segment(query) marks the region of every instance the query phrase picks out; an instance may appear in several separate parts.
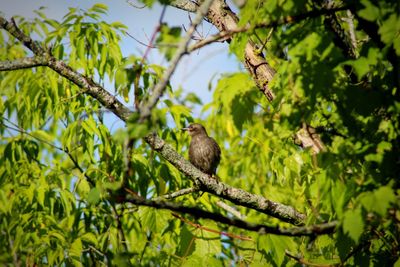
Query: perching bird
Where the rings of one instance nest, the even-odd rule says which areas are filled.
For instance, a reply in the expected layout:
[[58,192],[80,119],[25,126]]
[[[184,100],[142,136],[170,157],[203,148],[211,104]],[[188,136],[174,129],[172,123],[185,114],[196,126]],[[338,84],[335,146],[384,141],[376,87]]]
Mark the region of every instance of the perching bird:
[[209,137],[205,129],[202,125],[197,123],[192,123],[188,127],[181,129],[188,132],[191,137],[191,140],[189,148],[189,159],[192,164],[203,172],[211,176],[215,176],[217,168],[220,162],[221,151],[219,146],[213,138]]

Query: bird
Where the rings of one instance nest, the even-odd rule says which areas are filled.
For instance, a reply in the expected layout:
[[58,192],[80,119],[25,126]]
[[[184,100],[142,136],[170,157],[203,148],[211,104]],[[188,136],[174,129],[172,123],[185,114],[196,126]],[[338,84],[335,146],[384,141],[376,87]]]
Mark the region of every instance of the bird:
[[191,141],[189,147],[189,160],[195,167],[199,169],[203,172],[209,175],[213,178],[218,178],[216,175],[216,170],[220,162],[221,156],[221,151],[219,146],[216,141],[212,138],[208,136],[206,129],[201,124],[197,123],[193,123],[186,127],[181,129],[188,132],[191,137]]

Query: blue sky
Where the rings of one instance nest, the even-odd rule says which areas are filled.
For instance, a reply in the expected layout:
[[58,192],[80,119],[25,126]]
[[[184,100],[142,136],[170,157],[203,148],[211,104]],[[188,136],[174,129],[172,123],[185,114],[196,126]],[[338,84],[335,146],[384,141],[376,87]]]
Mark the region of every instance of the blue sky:
[[[71,0],[0,0],[0,11],[8,18],[14,15],[21,15],[32,19],[35,15],[33,11],[42,6],[47,8],[44,12],[50,17],[56,19],[62,18],[68,11],[68,7],[88,8],[97,3],[101,3],[106,4],[109,8],[108,14],[104,18],[107,22],[119,21],[128,26],[128,32],[143,43],[147,43],[153,31],[157,24],[162,9],[160,5],[155,5],[150,9],[146,8],[140,9],[134,7],[124,0],[104,0],[100,1],[90,0],[85,1]],[[171,80],[172,85],[175,89],[182,86],[185,91],[195,92],[202,100],[204,104],[211,100],[212,93],[208,89],[208,84],[212,77],[214,86],[222,73],[239,71],[240,65],[235,59],[233,55],[229,56],[227,43],[215,43],[191,54],[183,58],[178,67]],[[189,13],[172,7],[168,7],[164,19],[170,26],[180,26],[184,25],[187,29],[189,24]],[[125,57],[130,54],[143,55],[145,47],[129,37],[124,37],[121,48]],[[160,64],[168,67],[168,63],[157,53],[156,49],[152,49],[148,57],[149,63]],[[206,36],[216,30],[209,24],[204,22],[198,28],[198,32]],[[199,110],[193,110],[193,118],[200,117]],[[136,1],[131,1],[132,4],[139,6],[144,6]],[[106,85],[106,89],[113,90],[112,85]]]

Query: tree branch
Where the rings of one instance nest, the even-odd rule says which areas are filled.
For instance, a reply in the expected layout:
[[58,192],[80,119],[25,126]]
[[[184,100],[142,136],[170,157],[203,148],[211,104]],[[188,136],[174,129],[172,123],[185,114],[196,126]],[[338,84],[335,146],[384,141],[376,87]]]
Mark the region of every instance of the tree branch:
[[172,193],[170,193],[160,196],[154,198],[152,199],[156,201],[159,200],[166,199],[170,199],[174,198],[195,192],[199,191],[199,189],[194,187],[190,187],[192,188],[185,188]]
[[267,199],[261,196],[255,195],[239,188],[235,188],[211,178],[196,168],[173,149],[170,145],[166,143],[155,134],[151,134],[145,137],[145,141],[162,156],[179,170],[190,178],[200,189],[230,201],[236,204],[253,209],[277,218],[283,221],[297,225],[303,225],[306,217],[304,214],[300,213],[293,208]]
[[278,226],[273,226],[251,223],[238,219],[226,217],[220,214],[215,213],[203,210],[196,207],[189,207],[179,204],[171,202],[149,200],[142,198],[133,197],[126,200],[128,202],[137,205],[146,206],[161,209],[167,209],[176,212],[189,214],[197,218],[210,219],[214,221],[247,230],[257,232],[260,234],[270,234],[290,236],[313,236],[333,233],[336,229],[338,222],[336,221],[308,226],[285,228],[281,228]]
[[27,58],[14,59],[16,60],[8,61],[1,61],[0,64],[0,71],[7,71],[14,70],[23,69],[41,66],[46,66],[47,60],[47,59],[40,57],[25,57]]
[[304,266],[324,267],[330,267],[338,265],[340,263],[331,264],[327,264],[313,263],[308,261],[301,256],[299,255],[295,255],[288,250],[285,250],[285,255],[293,259]]
[[239,211],[232,207],[228,205],[224,202],[219,200],[219,201],[216,202],[217,205],[223,209],[230,213],[234,216],[240,219],[245,220],[246,218],[247,217],[239,212]]
[[179,44],[174,56],[171,61],[169,68],[165,71],[163,76],[157,84],[150,91],[152,94],[149,99],[145,102],[143,101],[139,107],[139,111],[140,115],[139,121],[143,121],[150,117],[152,108],[157,104],[159,99],[163,94],[169,80],[170,79],[183,55],[187,53],[187,47],[196,28],[198,24],[200,24],[204,16],[206,15],[211,4],[215,0],[205,0],[197,10],[197,14],[193,21],[191,26],[188,30],[186,35]]
[[168,4],[179,9],[190,12],[194,12],[193,13],[197,11],[198,6],[196,3],[189,0],[176,0],[172,1]]
[[[336,38],[334,40],[337,46],[341,48],[345,54],[345,56],[351,59],[355,59],[357,57],[355,47],[353,47],[352,43],[349,37],[346,32],[341,25],[337,16],[335,13],[327,13],[325,19],[325,23],[328,29],[334,33]],[[329,10],[333,8],[333,1],[330,0],[326,1],[320,0],[317,2],[319,2],[323,10],[324,9]]]

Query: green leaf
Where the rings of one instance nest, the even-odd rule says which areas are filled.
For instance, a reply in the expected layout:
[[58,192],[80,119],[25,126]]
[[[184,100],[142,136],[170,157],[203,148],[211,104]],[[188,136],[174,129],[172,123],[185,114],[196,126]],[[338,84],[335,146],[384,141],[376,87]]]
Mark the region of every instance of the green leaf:
[[189,257],[188,258],[186,261],[185,260],[183,266],[188,266],[186,267],[195,266],[204,266],[206,262],[205,261],[206,257],[204,257],[200,255],[193,255]]
[[244,55],[246,54],[242,51],[244,51],[249,39],[247,35],[243,33],[239,33],[234,35],[229,47],[230,51],[231,52],[237,56],[239,60],[244,60]]
[[176,50],[176,46],[179,44],[181,33],[181,27],[170,27],[166,24],[162,24],[161,26],[160,33],[157,39],[156,38],[156,43],[160,45],[160,50],[164,53],[167,60],[171,60]]
[[149,128],[147,124],[139,123],[128,123],[128,129],[129,137],[134,139],[138,139],[142,138],[148,134],[149,132]]
[[139,207],[139,214],[143,227],[151,231],[160,231],[158,230],[163,229],[168,225],[167,221],[170,216],[170,212],[162,210],[157,210],[153,208],[147,207]]
[[66,190],[60,190],[60,199],[62,200],[62,204],[65,210],[66,214],[69,214],[73,208],[74,203],[75,205],[76,200],[74,196],[70,191]]
[[194,252],[195,246],[195,237],[192,233],[192,232],[188,230],[188,229],[185,224],[182,228],[181,226],[180,234],[179,245],[177,252],[178,255],[183,256],[189,256]]
[[80,238],[78,238],[74,240],[74,241],[71,245],[69,251],[70,256],[75,257],[79,259],[81,257],[83,246],[82,247],[82,242]]
[[341,229],[337,232],[337,236],[336,243],[335,245],[339,253],[339,256],[342,261],[349,255],[349,253],[356,244],[354,242],[349,236],[343,233]]
[[111,26],[118,29],[128,29],[128,27],[124,24],[122,22],[116,21],[118,22],[113,22],[109,25]]
[[384,187],[381,187],[375,191],[374,192],[375,202],[376,200],[374,207],[375,207],[375,211],[382,216],[384,216],[391,203],[395,203],[396,199],[396,197],[393,191],[393,189],[387,186],[382,186]]
[[83,198],[87,198],[90,191],[90,186],[88,182],[84,176],[83,173],[80,178],[77,182],[77,193]]
[[36,192],[37,192],[37,200],[39,204],[43,207],[44,207],[44,203],[45,199],[46,189],[42,187],[39,187]]
[[85,58],[85,40],[82,38],[80,38],[77,40],[76,47],[78,57],[80,60],[84,60]]
[[108,10],[108,6],[104,4],[100,3],[98,3],[94,4],[90,9],[87,10],[90,11],[94,11],[100,13],[104,13]]
[[364,227],[364,222],[361,211],[361,208],[358,208],[354,210],[349,210],[344,213],[343,224],[343,229],[344,233],[348,233],[351,238],[357,243],[363,231]]
[[84,234],[80,237],[83,241],[88,242],[94,245],[95,246],[99,245],[98,244],[98,242],[95,234],[90,232]]
[[383,22],[381,27],[379,29],[379,33],[381,36],[382,41],[386,44],[390,45],[393,43],[397,55],[400,55],[400,31],[399,33],[400,25],[400,17],[396,14],[391,14],[388,19]]
[[369,21],[374,21],[378,19],[380,15],[380,13],[379,8],[372,4],[372,2],[368,0],[361,0],[362,5],[363,5],[366,7],[358,12],[359,16]]
[[93,205],[97,204],[100,200],[101,196],[101,192],[99,188],[95,187],[90,190],[90,191],[87,198],[89,204]]
[[95,134],[99,136],[100,136],[100,133],[97,127],[97,125],[95,121],[92,117],[89,117],[88,119],[82,122],[82,126],[88,134],[92,135]]
[[394,264],[394,267],[400,267],[400,258],[398,258]]
[[261,236],[258,240],[257,246],[259,251],[260,250],[264,251],[268,254],[271,255],[274,262],[277,266],[281,266],[283,263],[285,259],[285,250],[294,251],[296,248],[293,241],[290,237],[270,235],[265,235],[267,236]]
[[55,231],[51,231],[50,233],[49,231],[49,236],[52,237],[53,237],[57,239],[62,243],[64,243],[66,240],[64,236],[60,233]]
[[360,195],[360,201],[365,209],[369,211],[375,212],[382,216],[384,216],[385,215],[387,210],[390,206],[390,204],[395,202],[396,198],[394,194],[393,189],[387,186],[383,186],[372,192],[366,192]]
[[35,130],[37,131],[32,131],[31,134],[33,136],[36,138],[37,138],[42,141],[50,142],[53,141],[54,137],[49,134],[48,132],[41,130]]
[[369,63],[368,59],[364,57],[361,57],[356,60],[349,62],[354,68],[356,72],[357,76],[359,80],[366,74],[367,74],[370,69],[369,67]]
[[223,108],[227,113],[231,115],[235,125],[238,130],[241,131],[244,122],[250,119],[253,113],[253,107],[255,104],[251,97],[253,93],[254,85],[247,74],[243,73],[236,73],[224,78],[219,81],[215,90],[214,96],[221,104]]
[[218,231],[218,226],[215,222],[210,220],[205,220],[207,221],[202,221],[202,225],[206,228],[197,232],[195,236],[196,236],[195,245],[195,251],[192,253],[195,255],[204,256],[208,255],[211,257],[220,254],[222,246],[221,244],[220,235],[217,233],[205,229],[213,229],[212,230]]

